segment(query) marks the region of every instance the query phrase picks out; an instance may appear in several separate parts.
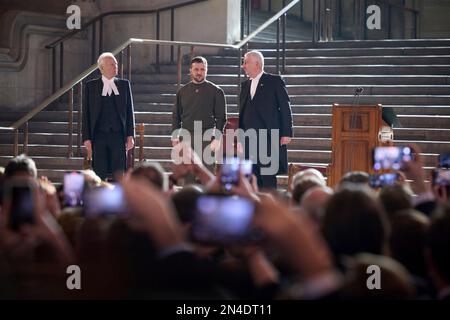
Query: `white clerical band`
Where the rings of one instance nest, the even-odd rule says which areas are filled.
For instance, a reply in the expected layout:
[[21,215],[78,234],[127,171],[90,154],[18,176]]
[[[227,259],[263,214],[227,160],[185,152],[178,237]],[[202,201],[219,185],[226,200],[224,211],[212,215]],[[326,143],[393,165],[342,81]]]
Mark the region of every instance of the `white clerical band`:
[[102,96],[110,96],[113,91],[115,95],[119,95],[119,92],[114,82],[114,78],[110,79],[108,79],[103,76],[102,77],[103,85]]

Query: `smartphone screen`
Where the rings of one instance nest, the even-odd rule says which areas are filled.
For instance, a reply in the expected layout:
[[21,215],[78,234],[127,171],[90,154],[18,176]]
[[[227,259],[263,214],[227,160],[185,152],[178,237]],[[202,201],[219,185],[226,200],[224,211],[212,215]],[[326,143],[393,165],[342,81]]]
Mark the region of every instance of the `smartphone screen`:
[[450,186],[450,170],[446,169],[435,169],[433,172],[433,185],[442,186]]
[[86,217],[93,217],[105,215],[127,215],[127,209],[126,200],[123,191],[122,187],[119,185],[113,185],[113,188],[105,187],[98,187],[87,190],[84,194],[84,210]]
[[199,242],[219,244],[228,244],[246,241],[250,241],[255,236],[255,231],[252,225],[252,221],[255,208],[254,204],[250,200],[241,197],[231,196],[203,195],[197,200],[196,207],[196,212],[192,230],[194,239]]
[[240,169],[241,171],[245,176],[247,178],[250,180],[252,176],[253,170],[253,164],[252,160],[246,159],[245,159],[241,161],[240,165]]
[[438,159],[439,163],[438,166],[441,168],[450,168],[450,154],[441,154]]
[[373,153],[374,169],[377,170],[387,170],[385,169],[402,170],[404,162],[413,160],[412,150],[408,147],[376,147]]
[[63,185],[64,189],[64,205],[72,207],[76,206],[80,206],[83,204],[82,197],[82,192],[83,194],[85,180],[83,175],[79,173],[74,172],[64,174],[64,181]]
[[226,158],[221,168],[221,174],[220,179],[221,183],[225,189],[225,190],[230,191],[232,186],[234,185],[238,185],[239,183],[240,166],[240,162],[239,158]]
[[398,174],[396,173],[387,173],[383,174],[376,174],[370,175],[369,182],[370,186],[373,188],[380,188],[389,185],[394,185],[398,179]]
[[18,231],[22,225],[27,224],[34,224],[34,212],[33,189],[30,183],[25,180],[11,180],[6,183],[5,188],[5,201],[10,201],[11,205],[10,209],[9,226],[13,231]]

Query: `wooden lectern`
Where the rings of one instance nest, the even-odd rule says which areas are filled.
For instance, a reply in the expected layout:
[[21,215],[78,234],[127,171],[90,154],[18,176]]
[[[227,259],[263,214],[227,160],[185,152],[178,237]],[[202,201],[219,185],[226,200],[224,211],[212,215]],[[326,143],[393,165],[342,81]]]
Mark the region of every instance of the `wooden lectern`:
[[333,104],[332,117],[332,151],[331,174],[329,177],[328,185],[333,186],[338,183],[343,175],[350,171],[364,171],[370,173],[374,173],[372,162],[372,152],[375,147],[392,144],[393,137],[392,130],[382,119],[382,108],[381,104],[370,106],[342,105],[337,104]]

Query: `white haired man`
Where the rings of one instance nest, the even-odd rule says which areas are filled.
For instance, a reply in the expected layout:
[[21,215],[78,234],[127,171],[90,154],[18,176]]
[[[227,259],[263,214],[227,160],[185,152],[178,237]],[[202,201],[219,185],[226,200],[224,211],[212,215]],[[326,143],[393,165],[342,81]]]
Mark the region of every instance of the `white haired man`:
[[[261,52],[254,50],[245,54],[242,67],[250,79],[243,82],[241,88],[239,112],[239,127],[245,131],[253,129],[258,132],[257,144],[257,156],[252,159],[254,164],[253,168],[253,172],[257,178],[259,188],[265,188],[272,189],[277,187],[276,174],[287,173],[287,144],[289,144],[293,135],[292,124],[292,117],[289,97],[283,79],[278,75],[269,74],[264,72],[264,58]],[[274,174],[264,174],[265,169],[274,165],[273,163],[264,163],[263,159],[266,155],[262,154],[264,149],[269,157],[274,159],[277,170]],[[268,130],[268,137],[265,147],[259,135],[262,130]],[[245,146],[246,158],[253,158],[249,153],[249,147],[246,142]],[[278,137],[279,141],[273,141],[272,137]],[[272,148],[275,144],[278,148]]]
[[130,84],[128,80],[120,79],[116,78],[118,71],[117,61],[112,53],[106,52],[100,55],[98,59],[98,64],[102,77],[88,82],[86,84],[84,96],[82,133],[83,143],[87,151],[88,158],[92,157],[92,163],[93,169],[98,176],[103,180],[107,178],[109,174],[123,173],[126,169],[126,152],[134,147],[135,123],[133,102]]

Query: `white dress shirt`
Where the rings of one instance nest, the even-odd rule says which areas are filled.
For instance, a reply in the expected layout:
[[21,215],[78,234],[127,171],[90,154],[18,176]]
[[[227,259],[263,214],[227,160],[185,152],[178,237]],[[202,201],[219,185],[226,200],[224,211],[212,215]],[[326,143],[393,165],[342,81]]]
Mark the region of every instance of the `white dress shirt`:
[[254,95],[255,95],[258,84],[261,77],[263,73],[263,71],[261,71],[256,77],[251,79],[251,84],[250,89],[251,99],[253,99]]
[[119,95],[119,92],[114,82],[114,80],[115,78],[108,79],[104,76],[102,75],[103,88],[102,92],[102,96],[110,96],[113,91],[115,95]]

